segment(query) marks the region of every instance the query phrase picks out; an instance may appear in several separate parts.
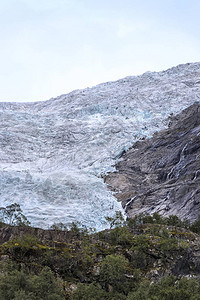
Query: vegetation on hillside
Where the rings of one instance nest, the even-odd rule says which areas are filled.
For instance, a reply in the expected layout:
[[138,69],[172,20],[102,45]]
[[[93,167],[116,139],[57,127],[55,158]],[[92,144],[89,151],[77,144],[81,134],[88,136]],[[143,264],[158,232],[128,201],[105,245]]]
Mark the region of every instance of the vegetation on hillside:
[[[198,235],[200,231],[200,219],[191,225],[186,221],[182,221],[175,216],[163,217],[156,213],[152,216],[148,215],[139,215],[125,221],[118,211],[115,218],[106,217],[111,227],[105,231],[89,233],[86,229],[81,229],[74,223],[69,231],[63,224],[55,224],[50,231],[39,231],[27,225],[27,219],[22,218],[19,223],[15,223],[15,215],[10,219],[2,219],[0,234],[1,241],[0,248],[1,266],[0,287],[0,299],[13,300],[59,300],[63,299],[76,300],[118,300],[122,299],[131,300],[160,300],[187,299],[196,300],[200,299],[200,282],[198,276],[200,269],[200,261],[197,256],[200,255],[200,239]],[[6,240],[5,237],[8,232],[12,233]],[[6,225],[5,220],[11,225]]]

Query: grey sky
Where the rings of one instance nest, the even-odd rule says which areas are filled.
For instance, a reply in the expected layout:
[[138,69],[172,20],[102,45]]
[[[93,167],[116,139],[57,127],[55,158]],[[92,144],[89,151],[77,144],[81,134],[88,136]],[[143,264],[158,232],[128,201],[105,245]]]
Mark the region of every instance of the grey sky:
[[103,0],[99,1],[91,0],[0,0],[0,35],[1,39],[0,56],[0,101],[28,101],[45,100],[73,90],[95,85],[102,82],[118,79],[130,75],[140,74],[148,70],[157,71],[165,69],[181,63],[200,61],[200,39],[199,35],[200,23],[200,0],[169,0],[165,1],[157,0]]

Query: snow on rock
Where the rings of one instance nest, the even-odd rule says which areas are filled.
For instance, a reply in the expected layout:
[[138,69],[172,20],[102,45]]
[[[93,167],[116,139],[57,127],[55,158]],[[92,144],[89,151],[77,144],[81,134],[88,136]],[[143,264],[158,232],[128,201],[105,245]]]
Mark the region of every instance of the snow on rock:
[[104,217],[112,214],[121,207],[104,183],[101,175],[113,170],[113,166],[122,153],[128,149],[137,139],[150,136],[167,125],[167,117],[172,113],[177,113],[200,98],[200,63],[193,63],[178,66],[162,72],[147,72],[140,76],[130,76],[120,80],[101,84],[94,87],[75,91],[44,102],[22,103],[0,103],[0,202],[2,207],[14,202],[20,203],[25,215],[31,220],[32,225],[46,228],[54,223],[61,222],[68,224],[74,221],[79,221],[84,225],[102,230],[106,225]]

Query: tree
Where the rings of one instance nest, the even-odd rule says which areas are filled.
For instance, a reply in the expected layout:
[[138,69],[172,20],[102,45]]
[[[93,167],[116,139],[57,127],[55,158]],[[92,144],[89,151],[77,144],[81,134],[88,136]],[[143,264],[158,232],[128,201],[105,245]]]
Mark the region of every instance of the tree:
[[116,211],[115,216],[113,217],[108,217],[110,216],[105,217],[106,221],[110,224],[110,229],[112,229],[114,227],[119,227],[124,225],[125,221],[121,211]]
[[191,279],[183,278],[179,280],[175,277],[171,276],[166,276],[156,282],[144,281],[139,285],[135,291],[129,293],[127,300],[158,300],[162,299],[169,300],[200,300],[199,289],[199,283],[195,279]]
[[77,289],[71,296],[70,299],[73,300],[99,300],[108,299],[106,291],[103,290],[100,285],[93,283],[92,283],[88,285],[82,284],[78,284]]
[[2,207],[0,209],[0,216],[1,222],[3,222],[12,226],[19,226],[23,225],[27,226],[31,224],[30,223],[27,218],[23,214],[19,204],[15,203],[4,207],[6,208]]
[[39,275],[35,275],[31,276],[29,282],[30,286],[30,290],[34,295],[36,300],[44,300],[42,299],[49,300],[64,300],[64,297],[61,282],[57,279],[49,267],[45,267],[44,268],[40,273]]
[[192,224],[189,228],[190,230],[198,234],[200,234],[200,217],[193,223]]
[[115,290],[120,292],[122,291],[123,292],[126,287],[126,277],[125,275],[127,268],[128,263],[126,259],[123,255],[108,255],[103,261],[101,266],[100,273],[100,282],[102,282],[106,289],[109,290],[109,286],[110,286]]
[[52,225],[51,225],[50,229],[60,231],[66,231],[67,230],[67,226],[61,222],[59,223],[55,223]]
[[63,300],[65,299],[61,282],[56,277],[51,270],[47,267],[46,267],[37,275],[28,274],[22,271],[15,270],[3,276],[0,276],[0,299],[3,300]]

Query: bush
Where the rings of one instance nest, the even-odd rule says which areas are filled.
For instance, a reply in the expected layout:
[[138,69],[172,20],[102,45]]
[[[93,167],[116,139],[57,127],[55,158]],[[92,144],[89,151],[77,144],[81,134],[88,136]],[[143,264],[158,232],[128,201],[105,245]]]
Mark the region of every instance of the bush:
[[106,290],[110,290],[109,286],[118,292],[126,292],[127,286],[127,279],[125,275],[127,269],[128,263],[128,262],[123,255],[108,255],[103,261],[101,266],[100,273],[100,282],[102,283]]
[[117,227],[111,230],[107,235],[105,239],[108,242],[112,245],[118,245],[118,244],[123,246],[128,247],[132,245],[132,235],[129,231],[127,227],[123,226],[125,227]]
[[188,229],[189,227],[189,221],[185,219],[183,221],[180,219],[175,215],[171,215],[168,217],[164,217],[157,213],[154,213],[152,216],[148,214],[144,214],[142,213],[138,215],[131,219],[129,217],[126,222],[128,227],[131,228],[137,228],[144,224],[156,224],[173,226],[180,227]]
[[158,282],[151,283],[150,281],[146,281],[142,282],[138,288],[133,292],[129,293],[127,300],[200,300],[199,289],[199,284],[194,279],[190,279],[184,278],[177,280],[177,278],[172,276],[167,276],[169,277],[164,277]]
[[59,286],[59,282],[55,277],[52,271],[47,267],[45,267],[38,276],[36,275],[32,276],[29,281],[30,285],[30,291],[35,295],[36,299],[40,300],[44,299],[44,300],[48,299],[49,300],[63,300],[64,298],[62,290],[62,286]]
[[108,299],[108,295],[107,292],[102,289],[100,285],[92,283],[91,285],[78,284],[77,289],[71,296],[70,299],[73,300],[99,300]]
[[200,217],[188,228],[195,233],[200,234]]
[[63,300],[65,299],[63,294],[62,287],[58,280],[57,280],[52,272],[49,268],[45,267],[40,273],[39,275],[28,275],[21,271],[16,270],[11,272],[4,276],[0,276],[0,299],[3,300],[59,300]]
[[13,271],[8,275],[4,276],[0,278],[0,299],[3,300],[14,299],[15,296],[15,292],[20,290],[24,290],[28,289],[28,283],[27,276],[22,272],[20,272],[16,270],[17,271]]
[[110,216],[105,217],[106,221],[110,224],[110,229],[114,228],[115,227],[123,226],[125,223],[124,217],[123,216],[121,212],[122,211],[116,211],[115,216],[113,217],[108,217]]
[[175,215],[170,215],[166,220],[166,224],[169,225],[179,227],[188,228],[189,226],[189,222],[186,220],[182,221]]

